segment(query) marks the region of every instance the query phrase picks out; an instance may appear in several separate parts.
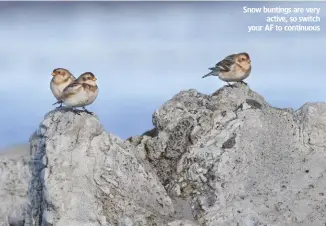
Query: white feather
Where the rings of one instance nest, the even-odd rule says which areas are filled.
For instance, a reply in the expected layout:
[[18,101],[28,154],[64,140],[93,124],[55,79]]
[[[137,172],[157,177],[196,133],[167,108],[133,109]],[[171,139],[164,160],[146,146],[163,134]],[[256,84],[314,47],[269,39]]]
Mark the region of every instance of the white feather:
[[[63,100],[63,104],[66,106],[71,107],[83,107],[92,104],[95,100],[98,94],[98,90],[97,88],[95,92],[92,92],[83,88],[81,90],[71,95],[68,95],[66,99]],[[77,88],[79,87],[74,87]]]

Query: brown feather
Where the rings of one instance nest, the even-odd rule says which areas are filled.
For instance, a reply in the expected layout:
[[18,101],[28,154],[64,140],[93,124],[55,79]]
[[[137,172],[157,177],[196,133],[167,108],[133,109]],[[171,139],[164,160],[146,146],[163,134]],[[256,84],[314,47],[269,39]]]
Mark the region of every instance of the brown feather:
[[[63,99],[65,99],[71,96],[75,95],[75,93],[79,92],[82,87],[81,84],[77,83],[72,83],[66,87],[63,92]],[[74,87],[76,86],[80,86],[80,87],[76,90],[73,91],[75,92],[66,92],[69,88]]]
[[83,88],[88,91],[95,92],[97,89],[98,88],[97,85],[95,86],[90,85],[86,83],[82,83]]

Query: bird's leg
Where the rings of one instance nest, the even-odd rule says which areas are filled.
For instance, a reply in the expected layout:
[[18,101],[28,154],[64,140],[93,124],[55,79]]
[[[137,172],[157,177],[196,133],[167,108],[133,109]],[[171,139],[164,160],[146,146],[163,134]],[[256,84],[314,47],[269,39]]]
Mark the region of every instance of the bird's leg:
[[60,106],[56,108],[61,108],[63,103],[62,101],[59,101],[55,103],[52,105],[60,104]]
[[60,102],[60,105],[56,108],[62,108],[62,102]]
[[93,113],[89,111],[84,107],[82,107],[84,111],[88,114],[91,114],[92,116]]
[[239,82],[245,85],[247,85],[247,83],[243,81],[241,81]]

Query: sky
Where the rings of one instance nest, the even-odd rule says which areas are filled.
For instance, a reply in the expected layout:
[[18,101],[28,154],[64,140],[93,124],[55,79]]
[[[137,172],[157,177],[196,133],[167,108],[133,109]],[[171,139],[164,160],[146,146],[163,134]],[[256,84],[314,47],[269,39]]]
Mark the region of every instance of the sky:
[[[28,142],[30,136],[37,129],[45,114],[55,108],[51,105],[56,101],[49,88],[52,70],[59,67],[68,68],[76,77],[87,71],[93,72],[97,78],[100,91],[97,99],[88,109],[96,113],[106,130],[125,139],[131,136],[140,134],[152,128],[152,113],[181,90],[194,89],[209,95],[226,84],[215,77],[200,78],[213,66],[227,55],[239,52],[248,52],[252,61],[252,72],[246,81],[253,90],[263,95],[268,103],[276,107],[291,107],[296,109],[308,102],[326,102],[325,54],[324,50],[326,34],[326,2],[273,2],[88,2],[0,2],[0,100],[2,104],[0,114],[0,149],[14,144]],[[290,16],[295,17],[312,15],[306,13],[285,15],[280,13],[254,14],[243,13],[244,5],[251,8],[264,7],[302,8],[313,7],[320,8],[320,22],[300,24],[320,26],[320,31],[302,32],[270,31],[248,32],[248,26],[265,26],[267,16]],[[276,23],[285,26],[290,24]]]

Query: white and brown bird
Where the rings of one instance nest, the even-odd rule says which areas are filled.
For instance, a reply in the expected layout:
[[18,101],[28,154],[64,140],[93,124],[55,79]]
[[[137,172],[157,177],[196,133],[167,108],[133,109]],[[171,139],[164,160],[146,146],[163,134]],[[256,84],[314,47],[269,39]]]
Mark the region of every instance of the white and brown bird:
[[73,109],[78,115],[79,110],[73,108],[82,107],[86,113],[92,114],[92,112],[90,112],[84,107],[93,103],[97,97],[99,90],[95,80],[97,80],[94,74],[90,72],[86,72],[82,74],[81,74],[74,82],[70,84],[64,89],[61,97],[59,102],[61,102],[66,106]]
[[233,86],[228,82],[241,82],[245,84],[248,84],[243,81],[243,80],[247,78],[249,75],[251,71],[251,61],[248,53],[244,52],[236,54],[232,54],[226,57],[215,65],[215,67],[209,68],[212,71],[201,78],[204,78],[208,76],[217,76],[222,80],[226,82],[227,82],[228,86]]
[[75,78],[72,73],[68,70],[63,68],[55,68],[51,74],[53,77],[50,83],[50,88],[53,94],[59,103],[61,104],[60,107],[62,106],[62,103],[60,102],[62,93],[65,88],[75,80]]

